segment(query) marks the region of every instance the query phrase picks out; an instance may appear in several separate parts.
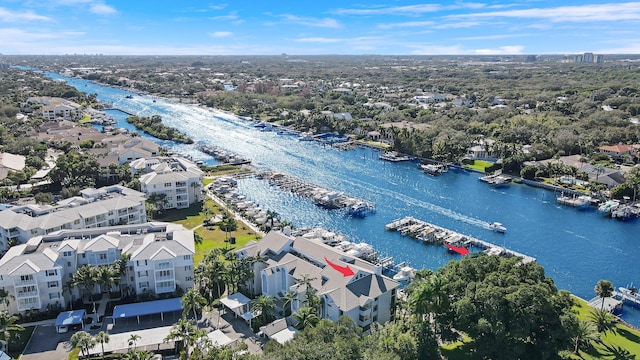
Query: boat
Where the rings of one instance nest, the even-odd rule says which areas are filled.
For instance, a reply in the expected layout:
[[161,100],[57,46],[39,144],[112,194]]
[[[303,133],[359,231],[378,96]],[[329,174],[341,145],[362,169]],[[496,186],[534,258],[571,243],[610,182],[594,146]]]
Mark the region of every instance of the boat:
[[636,305],[640,305],[640,293],[638,293],[638,289],[632,286],[623,287],[619,287],[619,292],[622,299],[632,303]]
[[604,215],[602,216],[611,216],[613,211],[614,211],[620,206],[620,202],[617,200],[608,200],[602,204],[598,207],[598,211]]
[[395,151],[389,151],[380,155],[379,158],[383,160],[392,162],[409,161],[414,159],[410,156],[401,154]]
[[507,229],[506,228],[505,226],[498,222],[494,222],[490,224],[489,227],[492,231],[500,233],[505,233]]
[[493,174],[489,175],[486,175],[479,178],[479,180],[487,183],[493,186],[499,186],[506,185],[512,182],[512,178],[508,176],[500,174]]
[[446,168],[444,165],[440,164],[421,164],[420,166],[421,170],[427,174],[432,175],[438,175],[444,172],[446,172]]
[[366,215],[375,211],[375,207],[371,204],[366,202],[359,202],[351,206],[346,210],[346,214],[349,216],[362,218],[366,217]]
[[445,242],[444,241],[444,245],[447,247],[449,252],[456,253],[463,256],[469,254],[469,250],[466,247],[462,246],[455,246],[449,243]]
[[573,197],[568,196],[562,195],[556,198],[556,199],[558,203],[569,206],[573,207],[582,208],[588,207],[590,205],[591,199],[589,196],[581,195],[583,196]]
[[128,99],[132,99],[133,97],[133,95],[126,95],[125,98]]
[[399,271],[393,276],[393,280],[400,282],[409,282],[413,280],[415,276],[417,270],[409,266],[404,266],[399,269]]

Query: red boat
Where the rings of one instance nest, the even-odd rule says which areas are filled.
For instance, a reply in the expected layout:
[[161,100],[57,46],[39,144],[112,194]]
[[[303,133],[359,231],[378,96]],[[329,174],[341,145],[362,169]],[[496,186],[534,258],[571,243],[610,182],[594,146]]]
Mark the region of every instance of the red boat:
[[464,247],[460,247],[454,246],[450,244],[445,242],[445,246],[451,251],[461,255],[463,256],[469,254],[469,250],[468,249]]

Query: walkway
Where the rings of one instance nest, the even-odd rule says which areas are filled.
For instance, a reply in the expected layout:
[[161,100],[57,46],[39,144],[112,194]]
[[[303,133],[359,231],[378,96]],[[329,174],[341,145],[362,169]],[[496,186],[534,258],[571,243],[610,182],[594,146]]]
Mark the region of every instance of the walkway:
[[211,192],[210,189],[211,183],[205,187],[206,193],[210,199],[211,198],[214,201],[220,206],[232,214],[237,221],[241,221],[257,234],[263,237],[265,236],[265,233],[255,224],[250,221],[234,210],[229,208],[226,202],[221,199]]

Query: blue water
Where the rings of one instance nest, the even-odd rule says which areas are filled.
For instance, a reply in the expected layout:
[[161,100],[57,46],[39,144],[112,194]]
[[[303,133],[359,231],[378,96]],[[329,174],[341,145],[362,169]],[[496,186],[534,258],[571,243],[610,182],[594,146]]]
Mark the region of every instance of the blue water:
[[[299,197],[270,186],[264,181],[249,179],[238,182],[241,192],[263,206],[275,211],[298,227],[322,227],[343,233],[353,241],[362,241],[372,244],[384,255],[393,256],[397,262],[405,261],[416,267],[438,268],[457,256],[449,255],[443,246],[430,246],[384,230],[384,225],[395,219],[409,215],[535,257],[560,289],[566,289],[585,299],[594,298],[593,288],[599,279],[609,279],[617,287],[640,282],[640,264],[636,257],[640,252],[639,221],[623,222],[605,218],[592,210],[583,211],[557,205],[552,192],[517,184],[495,189],[478,180],[479,174],[450,171],[438,177],[427,176],[418,170],[415,163],[389,163],[379,160],[377,151],[366,149],[340,152],[313,142],[302,142],[293,137],[255,129],[252,123],[228,114],[198,106],[177,103],[140,95],[78,79],[65,78],[55,74],[48,74],[51,78],[64,80],[81,91],[97,94],[99,100],[111,102],[116,107],[144,116],[161,115],[167,125],[178,128],[199,143],[211,144],[251,158],[255,166],[289,174],[319,185],[371,201],[376,204],[377,212],[364,219],[347,218],[339,211],[322,209]],[[189,155],[196,160],[216,163],[211,157],[198,151],[195,145],[179,145],[164,141],[157,142],[175,152]],[[640,311],[627,306],[622,318],[640,327]],[[488,222],[499,221],[509,229],[505,235],[489,231]],[[111,114],[122,127],[127,114],[116,112]],[[133,95],[133,99],[126,99],[125,95]]]

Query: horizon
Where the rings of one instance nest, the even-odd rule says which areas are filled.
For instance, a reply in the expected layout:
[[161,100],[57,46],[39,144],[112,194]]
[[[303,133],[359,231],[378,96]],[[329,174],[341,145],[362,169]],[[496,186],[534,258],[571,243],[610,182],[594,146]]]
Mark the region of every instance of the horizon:
[[7,0],[0,7],[0,37],[3,55],[73,55],[154,56],[271,56],[285,54],[296,56],[348,55],[395,56],[469,56],[568,55],[589,52],[596,54],[640,54],[640,2],[610,2],[606,3],[570,1],[560,5],[548,0],[521,2],[499,0],[485,3],[453,1],[438,3],[393,0],[375,5],[331,0],[320,3],[265,3],[257,1],[244,1],[233,3],[162,2],[111,0],[51,0],[47,2]]

